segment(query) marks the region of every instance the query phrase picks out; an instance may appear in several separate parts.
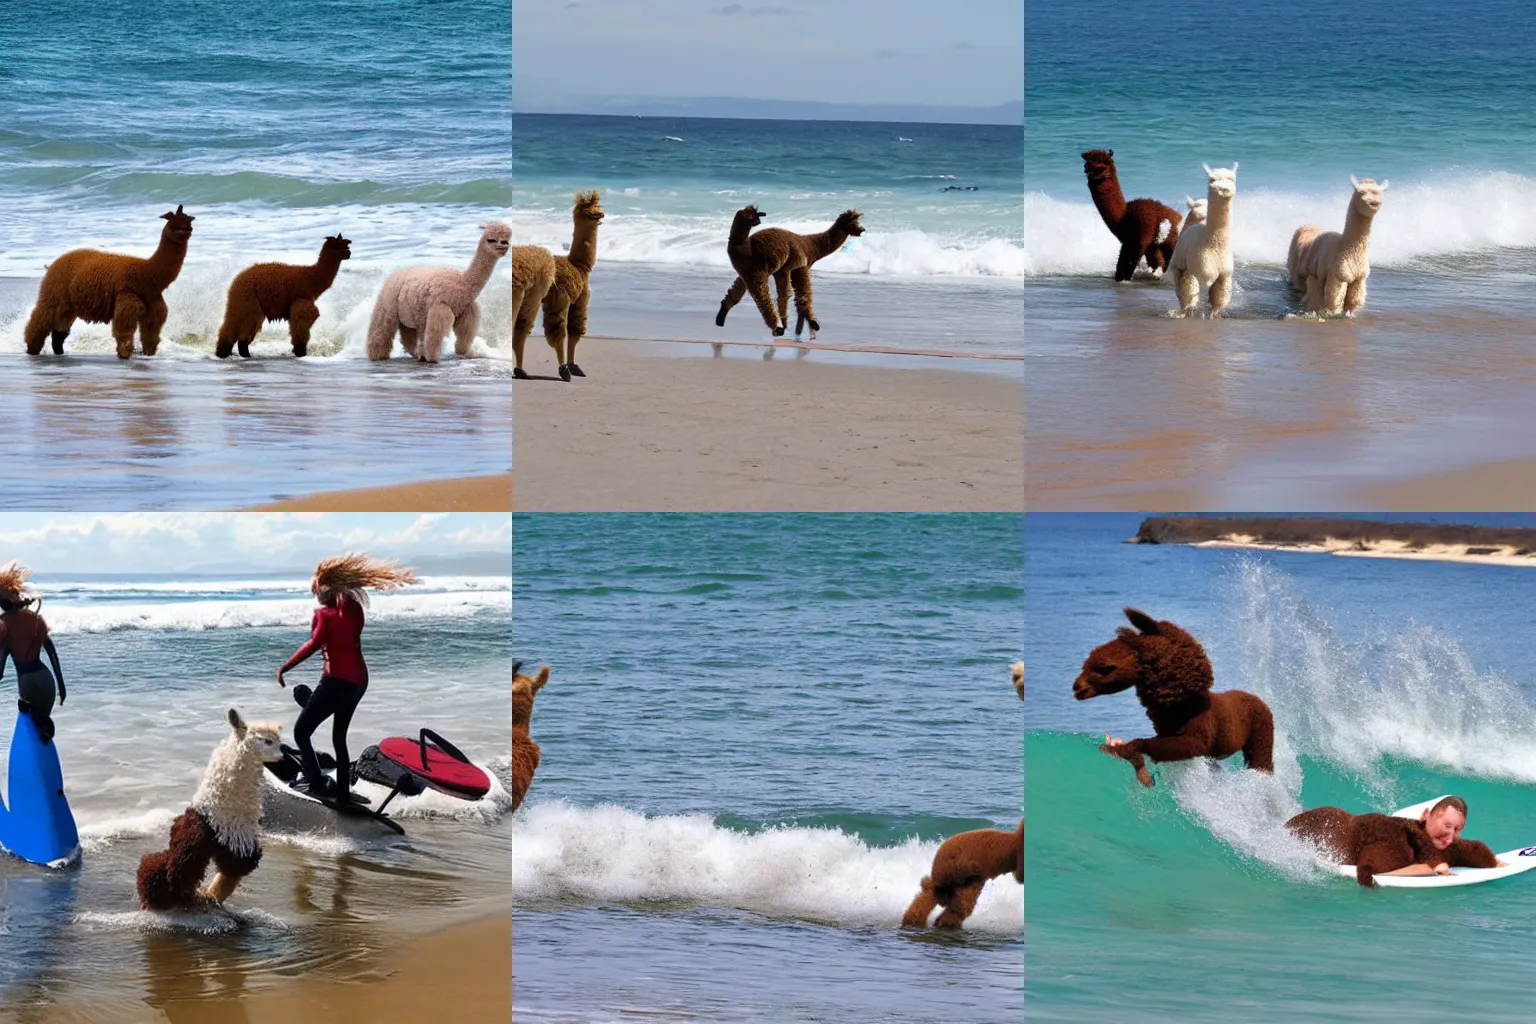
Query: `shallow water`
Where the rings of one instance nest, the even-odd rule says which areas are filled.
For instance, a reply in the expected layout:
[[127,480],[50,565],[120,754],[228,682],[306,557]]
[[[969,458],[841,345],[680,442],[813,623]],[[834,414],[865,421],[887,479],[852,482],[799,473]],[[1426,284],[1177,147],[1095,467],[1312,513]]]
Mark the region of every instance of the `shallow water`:
[[896,928],[941,837],[966,829],[1016,825],[1022,786],[1018,748],[1020,707],[1006,673],[1019,644],[1021,537],[1017,516],[745,515],[518,516],[517,656],[554,669],[536,704],[531,733],[543,748],[538,776],[513,824],[514,1006],[520,1020],[611,1020],[637,1012],[709,1020],[1017,1020],[1020,1014],[1022,889],[1008,877],[989,885],[963,935],[944,937]]

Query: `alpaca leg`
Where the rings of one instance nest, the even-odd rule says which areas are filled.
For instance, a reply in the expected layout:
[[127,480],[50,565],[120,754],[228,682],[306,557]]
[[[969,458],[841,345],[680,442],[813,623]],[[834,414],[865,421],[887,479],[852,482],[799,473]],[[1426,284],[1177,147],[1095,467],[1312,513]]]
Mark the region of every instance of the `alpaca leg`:
[[1321,314],[1323,310],[1322,289],[1322,279],[1316,276],[1308,275],[1305,282],[1306,297],[1305,302],[1307,312],[1315,314]]
[[145,355],[152,356],[156,354],[160,340],[160,332],[168,317],[168,309],[163,297],[158,296],[146,306],[146,311],[139,324],[141,347]]
[[1346,282],[1330,274],[1323,287],[1322,305],[1324,314],[1328,316],[1337,316],[1342,314],[1346,290]]
[[570,381],[570,375],[565,358],[565,347],[567,307],[562,304],[545,303],[544,312],[544,332],[547,343],[555,350],[561,380]]
[[1250,720],[1248,737],[1242,751],[1246,767],[1266,772],[1273,772],[1273,742],[1274,730],[1272,713],[1267,706],[1260,704],[1254,708]]
[[[306,355],[312,327],[319,317],[319,311],[313,299],[297,299],[289,308],[290,335],[293,353],[296,357],[302,357]],[[241,355],[248,356],[248,344],[242,348]]]
[[965,920],[973,913],[980,894],[985,884],[985,880],[978,879],[955,887],[953,897],[947,904],[944,910],[934,921],[934,928],[958,929]]
[[1123,243],[1118,259],[1114,278],[1116,282],[1130,281],[1138,264],[1142,257],[1142,250],[1134,239],[1130,243]]
[[430,363],[438,363],[444,342],[453,325],[455,318],[452,308],[440,301],[429,308],[420,344],[416,353],[419,360]]
[[477,302],[472,301],[466,311],[454,323],[453,328],[455,335],[455,353],[460,358],[468,356],[473,342],[477,334],[480,314],[480,309]]
[[371,317],[367,340],[367,357],[375,361],[386,359],[390,356],[396,334],[400,326],[395,295],[386,288],[377,300]]
[[925,927],[932,912],[937,905],[936,901],[933,895],[931,877],[926,875],[921,882],[920,891],[904,913],[901,923],[903,927]]
[[590,297],[589,287],[584,289],[570,308],[567,319],[566,368],[572,376],[582,377],[586,376],[575,361],[576,346],[585,333],[587,325],[587,314]]
[[240,882],[240,878],[225,875],[222,871],[216,872],[210,883],[199,891],[199,895],[205,899],[222,904],[232,896]]
[[147,310],[143,302],[135,295],[125,292],[117,296],[111,328],[116,344],[117,354],[120,359],[129,359],[133,352],[133,336]]
[[812,304],[812,288],[810,268],[808,266],[795,269],[791,279],[794,287],[797,316],[795,334],[798,339],[803,326],[808,324],[810,328],[809,340],[814,341],[820,326],[814,316]]
[[773,336],[777,337],[783,335],[785,328],[782,322],[777,319],[777,315],[768,288],[768,278],[765,274],[748,282],[747,287],[755,302],[766,325],[770,326]]
[[1146,248],[1143,255],[1150,269],[1155,276],[1161,275],[1166,269],[1166,261],[1163,251],[1163,247],[1154,243]]
[[788,302],[791,290],[790,282],[791,272],[786,269],[782,269],[773,275],[773,279],[776,293],[776,306],[778,322],[787,326],[788,322],[787,315]]
[[409,356],[416,357],[418,353],[420,333],[418,329],[401,323],[398,327],[399,339],[402,347]]
[[1209,294],[1211,307],[1210,314],[1212,318],[1218,316],[1229,304],[1231,292],[1231,274],[1223,274],[1216,279],[1211,286]]
[[722,301],[716,319],[717,326],[723,326],[729,311],[735,305],[744,297],[747,287],[743,278],[739,276],[733,281]]
[[1367,887],[1378,887],[1373,875],[1399,869],[1413,863],[1414,852],[1407,842],[1400,840],[1386,840],[1364,846],[1356,858],[1357,880],[1360,885]]
[[1199,296],[1200,282],[1194,273],[1176,271],[1177,292],[1179,301],[1181,315],[1188,316],[1195,314]]
[[1364,305],[1366,298],[1366,279],[1364,277],[1352,282],[1347,285],[1343,303],[1344,312],[1348,315],[1355,313]]
[[29,355],[41,354],[44,342],[52,331],[58,339],[55,345],[55,352],[61,354],[63,338],[68,332],[68,322],[62,331],[56,330],[56,317],[50,315],[50,311],[39,301],[30,315],[24,334],[26,350]]

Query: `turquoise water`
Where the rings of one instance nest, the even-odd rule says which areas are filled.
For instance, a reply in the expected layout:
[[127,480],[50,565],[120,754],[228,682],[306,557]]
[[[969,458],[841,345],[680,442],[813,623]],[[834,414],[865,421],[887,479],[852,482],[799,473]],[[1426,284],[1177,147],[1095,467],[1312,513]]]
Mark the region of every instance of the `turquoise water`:
[[1007,675],[1019,646],[1022,542],[1017,515],[517,516],[516,649],[529,666],[552,664],[551,680],[537,698],[531,731],[543,754],[533,788],[513,820],[514,1008],[519,1020],[612,1020],[634,1012],[712,1021],[1018,1020],[1021,1008],[1023,890],[1008,877],[989,885],[963,935],[902,934],[896,926],[941,837],[967,829],[1015,825],[1023,796],[1018,733],[1022,710]]
[[[1536,890],[1520,880],[1442,892],[1367,891],[1330,873],[1284,832],[1283,820],[1302,808],[1326,804],[1385,812],[1450,791],[1465,797],[1471,809],[1466,834],[1504,851],[1536,841],[1536,678],[1514,638],[1528,632],[1528,597],[1536,578],[1520,568],[1123,544],[1140,518],[1120,515],[1029,515],[1026,583],[1030,848],[1028,1019],[1079,1020],[1086,1013],[1119,1011],[1145,1019],[1220,1020],[1245,1019],[1374,1020],[1387,1000],[1396,1019],[1516,1020],[1528,1011],[1528,994],[1519,979],[1536,946]],[[1074,702],[1069,689],[1085,655],[1123,623],[1124,604],[1185,626],[1207,647],[1220,689],[1244,689],[1262,696],[1276,715],[1276,775],[1268,777],[1202,761],[1156,767],[1154,789],[1137,786],[1128,766],[1097,752],[1103,735],[1146,736],[1151,729],[1132,693]],[[1536,517],[1500,514],[1482,520],[1536,525]]]
[[[108,1005],[144,1001],[153,1007],[200,995],[228,997],[278,984],[295,975],[352,978],[382,949],[445,924],[504,910],[507,898],[509,702],[506,686],[510,591],[505,558],[488,557],[476,572],[429,575],[402,593],[373,597],[363,641],[372,680],[348,733],[353,756],[381,738],[430,727],[457,744],[499,780],[487,798],[474,804],[431,793],[391,805],[408,832],[403,838],[321,829],[271,816],[263,824],[264,862],[227,905],[228,912],[164,917],[139,911],[133,875],[141,855],[164,847],[167,830],[197,787],[211,750],[228,735],[225,709],[237,707],[248,720],[280,722],[289,733],[299,710],[272,673],[307,636],[313,601],[304,575],[112,575],[34,576],[67,681],[67,700],[54,711],[62,776],[83,844],[79,867],[55,872],[0,856],[0,890],[8,939],[0,954],[0,1017],[60,999]],[[314,658],[289,675],[289,684],[316,683],[321,665]],[[317,749],[329,749],[329,727],[316,733]],[[8,745],[14,705],[0,726]],[[14,669],[0,684],[6,695],[14,688]]]
[[[826,229],[843,209],[859,208],[866,233],[816,264],[817,311],[828,343],[874,343],[945,349],[1018,350],[1020,289],[1025,265],[1021,217],[1022,145],[1018,126],[793,121],[518,114],[514,119],[515,241],[565,251],[571,238],[571,194],[579,188],[599,188],[607,216],[601,227],[593,290],[594,334],[752,340],[768,333],[750,306],[738,307],[723,330],[714,327],[713,316],[733,276],[724,245],[736,210],[753,202],[768,214],[763,225],[812,234]],[[958,303],[969,311],[964,324],[933,314],[934,305]]]

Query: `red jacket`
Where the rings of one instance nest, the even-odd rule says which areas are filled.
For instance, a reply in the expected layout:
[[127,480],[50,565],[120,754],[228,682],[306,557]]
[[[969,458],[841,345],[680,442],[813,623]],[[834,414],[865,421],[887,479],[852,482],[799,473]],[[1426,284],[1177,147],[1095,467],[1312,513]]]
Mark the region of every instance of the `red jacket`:
[[312,621],[312,633],[310,639],[298,649],[283,667],[285,673],[314,654],[318,650],[324,649],[323,674],[358,685],[367,685],[368,671],[362,655],[360,639],[364,624],[364,615],[361,607],[351,600],[342,599],[337,606],[322,606],[315,611]]

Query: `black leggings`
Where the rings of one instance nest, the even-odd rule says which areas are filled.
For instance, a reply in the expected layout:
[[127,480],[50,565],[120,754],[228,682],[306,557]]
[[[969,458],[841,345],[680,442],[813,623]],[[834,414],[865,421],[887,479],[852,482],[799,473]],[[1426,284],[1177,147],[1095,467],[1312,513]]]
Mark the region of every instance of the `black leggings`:
[[346,735],[354,711],[366,691],[367,684],[358,685],[330,676],[322,676],[297,720],[294,731],[294,738],[300,750],[304,774],[312,794],[322,795],[324,780],[311,740],[312,734],[326,718],[333,717],[333,741],[337,765],[336,777],[339,793],[346,794],[350,785],[350,764],[346,744]]

